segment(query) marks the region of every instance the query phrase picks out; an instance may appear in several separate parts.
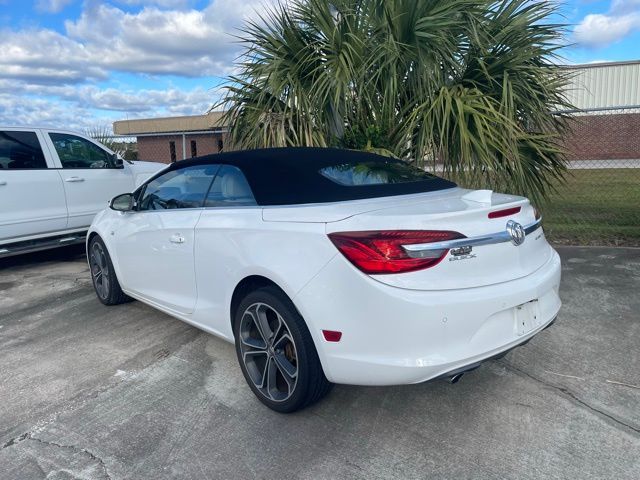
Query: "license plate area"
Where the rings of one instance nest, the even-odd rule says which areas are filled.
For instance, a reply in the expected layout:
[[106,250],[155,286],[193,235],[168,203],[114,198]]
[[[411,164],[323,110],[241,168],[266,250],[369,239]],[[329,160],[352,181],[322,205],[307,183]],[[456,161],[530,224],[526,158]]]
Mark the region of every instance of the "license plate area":
[[516,332],[519,337],[528,333],[541,325],[542,321],[538,299],[535,299],[517,306],[514,310],[515,312]]

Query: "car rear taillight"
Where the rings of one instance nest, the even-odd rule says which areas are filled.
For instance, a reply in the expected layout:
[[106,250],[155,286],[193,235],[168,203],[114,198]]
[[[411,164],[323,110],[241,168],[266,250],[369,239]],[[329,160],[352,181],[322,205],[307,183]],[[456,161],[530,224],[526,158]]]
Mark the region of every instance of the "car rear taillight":
[[328,234],[330,239],[338,249],[352,264],[365,273],[370,274],[388,274],[409,272],[424,269],[435,266],[446,256],[448,249],[432,250],[421,252],[420,258],[415,258],[408,255],[402,245],[409,245],[438,242],[462,238],[466,237],[458,232],[448,231],[396,230],[340,232]]
[[537,220],[541,219],[541,214],[539,210],[534,206],[533,208],[534,212],[534,216],[535,220]]

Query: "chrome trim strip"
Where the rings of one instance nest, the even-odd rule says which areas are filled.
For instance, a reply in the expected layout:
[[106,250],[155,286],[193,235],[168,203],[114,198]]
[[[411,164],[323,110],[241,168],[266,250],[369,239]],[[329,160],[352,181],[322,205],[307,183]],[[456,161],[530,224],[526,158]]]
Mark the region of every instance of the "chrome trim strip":
[[[435,250],[439,250],[450,249],[465,246],[476,246],[509,242],[511,241],[511,237],[505,229],[504,231],[482,236],[458,239],[446,241],[429,243],[406,245],[402,246],[409,256],[413,258],[423,258],[425,253]],[[536,230],[541,226],[542,218],[524,227],[525,235],[528,235]]]
[[536,230],[541,226],[542,218],[541,216],[539,219],[538,219],[534,222],[524,227],[525,233],[527,235],[528,235]]

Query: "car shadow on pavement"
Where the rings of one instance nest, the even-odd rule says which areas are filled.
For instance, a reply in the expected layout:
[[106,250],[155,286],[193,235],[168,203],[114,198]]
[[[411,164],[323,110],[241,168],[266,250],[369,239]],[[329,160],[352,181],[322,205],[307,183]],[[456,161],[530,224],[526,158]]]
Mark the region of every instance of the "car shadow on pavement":
[[85,255],[85,244],[74,245],[24,254],[4,258],[0,258],[0,270],[12,267],[25,267],[46,262],[55,262],[78,261]]

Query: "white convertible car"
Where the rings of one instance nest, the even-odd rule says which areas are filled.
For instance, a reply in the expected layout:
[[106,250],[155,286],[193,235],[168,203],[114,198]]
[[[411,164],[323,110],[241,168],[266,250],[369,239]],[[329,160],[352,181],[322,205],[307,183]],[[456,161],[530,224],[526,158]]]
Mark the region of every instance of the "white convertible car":
[[454,382],[465,372],[528,341],[553,321],[559,310],[560,258],[546,241],[537,212],[525,198],[486,191],[470,191],[397,160],[360,152],[331,149],[295,148],[224,153],[176,163],[129,194],[120,195],[94,220],[86,240],[94,286],[100,301],[109,306],[135,298],[235,344],[241,369],[251,389],[264,404],[282,413],[300,409],[324,397],[333,383],[384,385],[416,383],[442,377]]

